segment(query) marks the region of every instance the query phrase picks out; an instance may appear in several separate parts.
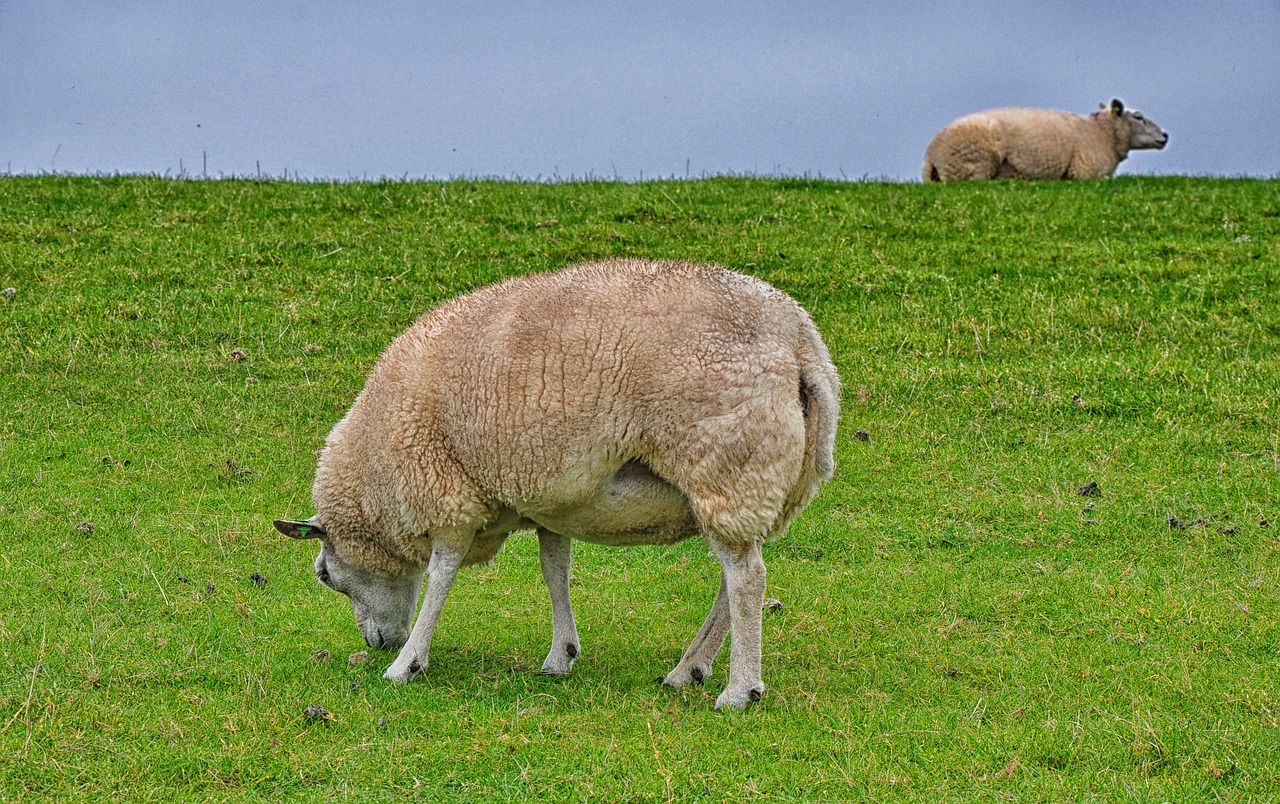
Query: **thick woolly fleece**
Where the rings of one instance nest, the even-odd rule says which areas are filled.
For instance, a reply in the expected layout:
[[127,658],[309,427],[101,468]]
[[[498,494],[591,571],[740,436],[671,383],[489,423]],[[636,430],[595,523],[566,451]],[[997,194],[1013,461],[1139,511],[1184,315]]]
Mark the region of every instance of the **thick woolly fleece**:
[[1166,133],[1136,110],[1126,110],[1120,100],[1112,100],[1110,107],[1101,104],[1100,111],[1086,116],[1055,110],[1016,108],[993,109],[959,118],[937,134],[927,148],[921,176],[925,182],[973,179],[1013,178],[1036,179],[1096,179],[1110,177],[1132,149],[1162,149],[1169,139]]

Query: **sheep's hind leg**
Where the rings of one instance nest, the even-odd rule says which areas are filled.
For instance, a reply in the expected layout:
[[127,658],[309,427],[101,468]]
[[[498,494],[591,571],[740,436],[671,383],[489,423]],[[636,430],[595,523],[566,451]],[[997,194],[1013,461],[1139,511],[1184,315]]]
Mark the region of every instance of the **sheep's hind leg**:
[[474,534],[470,534],[460,539],[450,539],[441,533],[434,536],[435,544],[428,566],[425,584],[426,590],[419,614],[408,639],[396,659],[384,674],[384,678],[402,684],[406,683],[426,668],[433,634],[446,598],[469,548]]
[[538,534],[541,571],[551,599],[552,615],[552,646],[541,668],[544,673],[555,675],[569,674],[575,659],[580,655],[580,642],[571,606],[570,595],[571,538],[540,528]]
[[701,658],[706,673],[711,659],[723,643],[726,628],[731,633],[728,681],[715,706],[742,708],[761,697],[765,690],[761,672],[762,607],[766,580],[760,545],[780,526],[790,487],[801,477],[804,463],[805,425],[794,383],[776,378],[761,384],[761,393],[740,403],[728,414],[699,421],[668,453],[677,457],[670,466],[657,469],[685,493],[700,529],[717,557],[722,571],[722,588],[703,628],[669,681],[680,684],[686,667],[691,677]]
[[762,609],[766,580],[766,573],[761,554],[761,544],[756,542],[745,548],[729,546],[712,542],[712,547],[721,563],[725,579],[731,632],[729,681],[716,702],[716,709],[731,707],[740,709],[761,698],[766,688],[762,680]]
[[663,681],[664,686],[678,688],[693,683],[703,683],[711,674],[713,661],[723,645],[730,627],[727,586],[725,576],[722,570],[720,587],[711,609],[703,625],[685,651],[680,661]]

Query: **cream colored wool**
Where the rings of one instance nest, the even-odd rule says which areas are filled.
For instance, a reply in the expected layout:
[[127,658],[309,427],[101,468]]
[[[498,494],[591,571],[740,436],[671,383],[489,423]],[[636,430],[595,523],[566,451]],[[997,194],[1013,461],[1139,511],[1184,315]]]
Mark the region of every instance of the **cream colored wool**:
[[959,118],[937,134],[927,148],[922,173],[924,182],[972,179],[1014,178],[1037,179],[1097,179],[1110,177],[1132,149],[1163,149],[1169,136],[1139,111],[1125,109],[1120,100],[1112,100],[1110,107],[1100,104],[1100,111],[1088,116],[1046,109],[1008,108],[990,110]]
[[[760,696],[760,609],[764,588],[761,542],[783,532],[832,474],[840,383],[821,338],[805,311],[791,298],[757,279],[715,267],[669,262],[609,261],[513,279],[455,299],[419,319],[382,354],[347,416],[334,427],[321,456],[313,489],[316,517],[306,523],[277,522],[283,533],[324,539],[316,570],[322,580],[350,596],[365,640],[378,647],[405,645],[386,677],[405,682],[424,668],[435,621],[458,567],[490,560],[513,529],[536,528],[553,610],[553,644],[543,670],[567,673],[580,648],[568,596],[569,539],[608,545],[665,544],[702,534],[722,564],[722,587],[706,623],[666,682],[674,687],[704,679],[728,632],[732,631],[729,683],[716,705],[741,707]],[[411,632],[407,622],[426,571],[426,596]]]

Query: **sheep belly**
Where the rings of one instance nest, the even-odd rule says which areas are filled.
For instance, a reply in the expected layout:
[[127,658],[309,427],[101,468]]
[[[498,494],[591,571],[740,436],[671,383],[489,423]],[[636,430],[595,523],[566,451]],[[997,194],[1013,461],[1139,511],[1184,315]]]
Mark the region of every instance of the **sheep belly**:
[[675,543],[698,534],[698,528],[687,497],[678,489],[656,475],[641,461],[633,460],[626,463],[587,499],[549,510],[534,510],[522,506],[521,514],[542,527],[564,536],[606,546],[660,545]]

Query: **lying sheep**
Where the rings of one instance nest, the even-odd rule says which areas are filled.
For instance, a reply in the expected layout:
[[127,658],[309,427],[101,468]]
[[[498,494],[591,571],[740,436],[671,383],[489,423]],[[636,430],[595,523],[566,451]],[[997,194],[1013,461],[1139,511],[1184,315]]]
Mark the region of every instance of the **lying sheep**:
[[924,182],[964,179],[1016,178],[1037,179],[1095,179],[1109,177],[1133,149],[1163,149],[1169,136],[1137,110],[1126,110],[1120,100],[1113,99],[1109,108],[1101,103],[1099,111],[1087,116],[1052,110],[1016,108],[996,109],[961,117],[937,133],[927,148],[923,169]]
[[[541,567],[552,604],[552,647],[541,669],[566,674],[581,651],[569,597],[570,538],[611,546],[673,543],[702,533],[723,569],[719,591],[704,624],[664,683],[672,688],[705,680],[728,632],[732,632],[728,681],[715,706],[743,707],[761,696],[761,610],[766,581],[760,545],[785,530],[833,473],[840,384],[825,346],[808,315],[795,301],[762,281],[719,268],[681,263],[608,261],[510,280],[452,300],[418,320],[381,356],[353,406],[328,436],[312,487],[315,518],[274,523],[287,536],[322,540],[315,568],[320,581],[350,597],[359,630],[372,647],[403,648],[384,676],[402,684],[424,669],[438,616],[459,568],[492,559],[512,530],[537,529]],[[409,627],[425,574],[426,589],[417,621]]]

